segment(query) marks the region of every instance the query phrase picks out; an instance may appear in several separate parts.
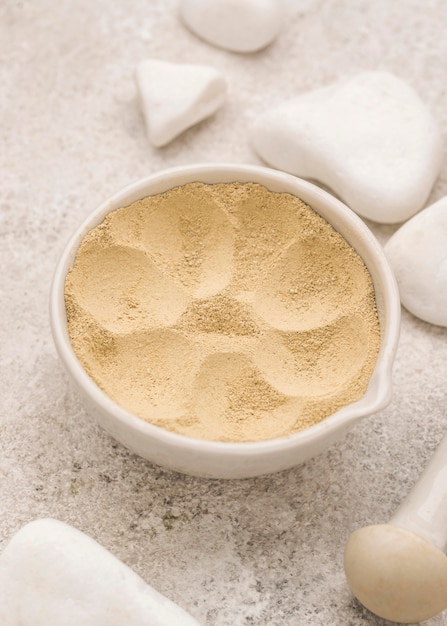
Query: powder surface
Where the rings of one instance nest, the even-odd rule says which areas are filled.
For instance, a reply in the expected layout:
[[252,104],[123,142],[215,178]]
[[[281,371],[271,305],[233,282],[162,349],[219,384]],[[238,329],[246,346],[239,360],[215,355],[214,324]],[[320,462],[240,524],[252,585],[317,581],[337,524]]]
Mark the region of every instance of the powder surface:
[[69,335],[75,353],[89,375],[115,402],[142,419],[166,429],[192,437],[221,441],[258,441],[289,435],[321,420],[363,396],[374,367],[380,344],[380,331],[371,276],[357,252],[320,216],[294,195],[272,192],[258,184],[227,183],[217,184],[190,183],[114,211],[85,237],[66,280],[65,295]]

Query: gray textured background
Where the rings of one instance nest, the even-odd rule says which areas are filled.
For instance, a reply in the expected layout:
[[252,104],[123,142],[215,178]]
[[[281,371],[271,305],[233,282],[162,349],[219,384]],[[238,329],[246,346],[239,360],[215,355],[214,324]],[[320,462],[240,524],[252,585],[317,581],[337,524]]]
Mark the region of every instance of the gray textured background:
[[[365,69],[387,69],[411,83],[438,119],[445,139],[447,132],[447,2],[443,0],[284,0],[288,15],[281,37],[264,52],[243,56],[216,49],[195,38],[179,23],[174,0],[1,0],[0,5],[0,253],[1,283],[0,546],[28,520],[53,515],[88,533],[142,575],[152,585],[191,612],[205,626],[253,625],[286,626],[296,625],[375,626],[385,623],[360,607],[347,590],[342,567],[343,546],[350,532],[360,525],[386,521],[423,468],[446,429],[446,330],[426,324],[404,312],[401,339],[394,371],[394,397],[388,409],[366,419],[326,453],[297,468],[276,475],[236,482],[210,481],[173,474],[141,460],[114,442],[91,421],[71,390],[55,353],[48,324],[48,291],[55,263],[72,230],[106,197],[130,181],[168,166],[204,161],[258,162],[247,141],[247,125],[254,116],[282,99]],[[216,115],[161,150],[152,149],[147,142],[134,84],[135,64],[149,56],[176,62],[209,63],[224,71],[231,85],[228,101]],[[430,200],[447,194],[447,160]],[[395,227],[370,225],[381,241],[386,241]],[[431,626],[447,625],[447,613],[431,620]]]

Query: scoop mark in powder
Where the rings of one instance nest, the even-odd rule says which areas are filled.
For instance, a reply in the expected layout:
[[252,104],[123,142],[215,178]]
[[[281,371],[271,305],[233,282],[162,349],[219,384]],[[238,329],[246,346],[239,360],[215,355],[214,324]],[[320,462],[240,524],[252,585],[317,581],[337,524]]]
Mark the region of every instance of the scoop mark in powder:
[[226,213],[220,208],[211,195],[201,188],[199,182],[187,186],[183,194],[179,194],[175,189],[158,196],[158,202],[154,202],[144,221],[141,242],[147,253],[164,274],[180,281],[194,298],[204,298],[213,296],[225,288],[232,278],[234,231]]
[[[85,249],[81,246],[78,254],[76,288],[76,299],[80,306],[96,319],[100,325],[112,332],[130,332],[140,327],[169,326],[175,323],[185,309],[188,303],[187,295],[179,282],[163,274],[143,251],[125,246],[94,247],[90,245],[91,237],[86,240]],[[74,275],[69,274],[67,285],[67,290]]]
[[339,233],[300,199],[289,194],[272,192],[257,184],[226,183],[209,185],[193,182],[114,211],[84,238],[66,281],[65,293],[69,334],[74,351],[89,375],[115,402],[142,419],[187,436],[219,441],[257,441],[287,436],[321,420],[363,396],[375,364],[381,339],[372,280],[362,260]]
[[308,397],[330,395],[345,387],[365,367],[369,371],[368,355],[369,323],[356,315],[347,315],[331,324],[302,332],[283,332],[271,331],[265,334],[257,344],[254,353],[254,362],[268,382],[283,393],[295,396]]
[[220,441],[251,441],[255,439],[269,439],[285,435],[293,427],[300,409],[301,399],[286,396],[267,382],[260,371],[247,355],[239,353],[221,353],[213,353],[204,361],[195,379],[194,390],[195,403],[194,410],[201,421],[203,429],[212,429]]
[[331,237],[317,237],[313,236],[295,241],[283,251],[282,257],[278,259],[261,287],[257,292],[254,304],[255,311],[274,327],[284,331],[305,331],[332,323],[352,309],[352,300],[357,301],[363,297],[369,285],[364,279],[364,264],[357,255],[351,255],[347,242],[339,238]]

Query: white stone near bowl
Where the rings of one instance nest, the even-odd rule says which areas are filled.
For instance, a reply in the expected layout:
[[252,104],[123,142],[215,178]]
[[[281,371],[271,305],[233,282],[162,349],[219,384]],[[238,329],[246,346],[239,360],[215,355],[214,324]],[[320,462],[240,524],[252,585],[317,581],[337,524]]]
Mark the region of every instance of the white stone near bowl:
[[236,52],[254,52],[267,46],[279,35],[282,19],[282,12],[280,2],[276,0],[180,0],[180,15],[185,25],[198,36],[212,45]]
[[182,64],[172,63],[155,59],[147,59],[138,64],[136,76],[143,113],[145,118],[149,142],[157,148],[166,145],[187,129],[215,113],[225,100],[227,89],[227,82],[221,72],[208,65]]
[[385,246],[385,253],[391,265],[397,279],[402,304],[410,312],[421,319],[430,323],[442,326],[447,326],[447,197],[444,197],[419,213],[399,228]]
[[40,519],[27,524],[12,538],[0,556],[0,625],[8,626],[199,626],[198,622],[181,608],[148,585],[133,571],[87,535],[62,522],[52,519]]
[[430,112],[413,89],[405,82],[392,74],[384,72],[365,72],[326,87],[305,93],[282,103],[260,116],[251,130],[251,141],[258,155],[271,166],[308,179],[313,179],[331,189],[362,217],[381,223],[394,223],[406,220],[422,208],[439,173],[442,163],[442,145],[440,132]]

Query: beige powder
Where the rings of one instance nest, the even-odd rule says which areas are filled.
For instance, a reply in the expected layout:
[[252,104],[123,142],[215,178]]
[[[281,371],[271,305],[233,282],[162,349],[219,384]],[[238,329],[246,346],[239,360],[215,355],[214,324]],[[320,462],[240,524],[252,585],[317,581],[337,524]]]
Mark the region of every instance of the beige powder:
[[374,367],[380,343],[380,332],[371,277],[359,256],[323,218],[295,196],[271,192],[261,185],[235,183],[207,185],[194,182],[114,211],[84,238],[67,278],[65,294],[69,333],[73,349],[88,374],[114,401],[146,421],[187,436],[220,441],[258,441],[291,434],[319,421],[363,395]]

